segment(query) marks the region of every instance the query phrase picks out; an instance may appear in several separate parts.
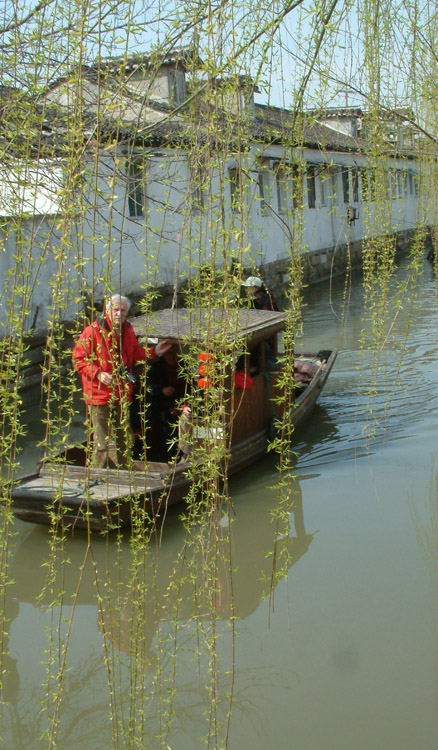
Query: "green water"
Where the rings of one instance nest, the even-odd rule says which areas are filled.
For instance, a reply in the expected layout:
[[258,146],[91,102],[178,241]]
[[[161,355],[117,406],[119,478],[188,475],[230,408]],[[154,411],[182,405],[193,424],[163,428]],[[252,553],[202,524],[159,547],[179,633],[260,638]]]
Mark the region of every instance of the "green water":
[[[196,581],[179,591],[178,610],[167,589],[187,537],[177,512],[168,513],[159,548],[154,541],[140,568],[145,581],[143,601],[132,595],[129,537],[117,546],[114,540],[97,537],[91,542],[100,588],[107,584],[117,590],[107,611],[98,612],[94,571],[88,558],[79,587],[79,572],[87,547],[85,535],[67,540],[63,604],[48,609],[34,600],[43,587],[50,541],[46,529],[16,521],[8,604],[7,667],[0,731],[6,750],[42,750],[50,745],[41,735],[50,724],[41,708],[49,632],[57,633],[56,653],[68,634],[64,693],[61,702],[56,746],[62,750],[106,750],[113,747],[109,708],[108,670],[104,662],[104,629],[115,704],[114,742],[118,748],[167,748],[182,750],[224,746],[227,730],[221,723],[233,702],[227,737],[230,750],[280,750],[297,747],[303,750],[436,750],[438,731],[438,315],[431,269],[426,261],[403,355],[389,353],[387,373],[380,372],[373,406],[376,422],[373,439],[366,444],[368,398],[358,394],[358,381],[367,376],[372,356],[358,354],[363,298],[359,280],[352,285],[347,322],[341,320],[344,295],[341,283],[312,287],[306,298],[303,344],[305,349],[339,348],[337,363],[311,420],[297,435],[296,479],[291,480],[295,510],[290,514],[289,535],[279,542],[290,551],[289,568],[269,597],[269,580],[275,535],[270,513],[277,503],[275,458],[270,456],[231,481],[231,546],[226,543],[228,517],[223,510],[218,527],[224,534],[224,568],[217,568],[214,625],[218,662],[214,686],[217,691],[216,725],[212,722],[207,691],[211,655],[199,635],[211,635],[211,611],[201,603],[207,599],[201,565]],[[138,610],[146,612],[141,634],[142,673],[133,689],[132,623]],[[406,330],[406,315],[400,314],[391,335],[400,343]],[[31,438],[22,460],[26,469],[33,465],[37,452]],[[392,387],[394,367],[400,364],[400,387]],[[75,591],[77,596],[70,634],[68,628]],[[231,580],[226,565],[230,549],[233,571]],[[169,729],[164,721],[171,701],[172,711]],[[235,616],[235,633],[230,626],[230,616]],[[210,742],[200,739],[210,731]]]

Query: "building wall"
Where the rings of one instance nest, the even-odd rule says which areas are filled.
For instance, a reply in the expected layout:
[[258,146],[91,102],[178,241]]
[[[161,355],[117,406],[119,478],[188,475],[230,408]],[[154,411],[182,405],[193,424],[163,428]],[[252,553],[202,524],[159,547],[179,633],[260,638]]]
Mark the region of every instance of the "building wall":
[[[302,265],[302,277],[305,284],[314,284],[334,276],[344,274],[348,270],[361,267],[365,242],[361,240],[351,243],[328,247],[322,250],[307,253],[303,256]],[[260,274],[268,288],[272,291],[280,306],[284,304],[286,300],[287,287],[290,276],[290,268],[286,258],[268,263],[260,268]],[[396,246],[396,251],[407,251],[414,237],[415,229],[398,231],[394,238]]]
[[[326,262],[332,267],[332,261],[324,259],[335,257],[337,266],[345,255],[344,248],[356,259],[363,238],[413,231],[417,223],[418,203],[415,162],[389,161],[385,169],[394,171],[393,195],[389,184],[384,197],[370,194],[368,201],[364,200],[366,159],[357,155],[307,149],[294,156],[312,170],[313,187],[310,203],[306,173],[302,175],[301,206],[293,207],[292,188],[287,184],[292,172],[281,175],[283,152],[282,147],[273,147],[260,158],[260,149],[255,146],[238,164],[234,157],[220,156],[202,180],[197,178],[184,151],[171,150],[137,152],[134,157],[120,151],[106,152],[101,159],[98,197],[90,191],[82,234],[87,238],[83,248],[83,256],[88,262],[84,272],[90,292],[98,298],[109,288],[137,295],[146,289],[155,288],[179,290],[204,265],[216,267],[220,273],[233,257],[245,267],[266,268],[276,264],[287,266],[291,255],[303,255],[310,278],[320,276]],[[127,174],[129,158],[135,158],[138,167],[137,216],[132,215],[132,186]],[[238,188],[242,201],[233,208],[234,174],[238,170],[243,176]],[[260,173],[263,173],[264,186],[260,189]],[[357,191],[352,184],[357,177]],[[407,169],[411,176],[404,178]]]
[[[366,159],[358,155],[307,149],[291,155],[309,168],[313,183],[310,191],[306,174],[302,174],[301,204],[293,206],[292,169],[283,164],[284,151],[280,146],[271,146],[267,152],[255,145],[239,162],[228,155],[219,155],[203,176],[190,166],[187,154],[181,150],[137,151],[134,156],[115,148],[100,154],[98,187],[94,190],[94,156],[89,156],[89,176],[85,178],[82,199],[83,209],[62,228],[56,230],[57,221],[42,217],[37,231],[33,220],[28,220],[29,254],[27,328],[36,320],[38,326],[44,326],[54,298],[57,311],[64,319],[75,317],[87,300],[100,301],[110,290],[141,298],[146,290],[158,289],[166,304],[189,283],[200,267],[215,267],[219,273],[230,267],[232,259],[272,280],[275,292],[280,296],[287,281],[291,258],[302,257],[306,281],[312,282],[360,261],[363,238],[396,233],[402,238],[410,237],[417,223],[418,207],[414,162],[389,162],[385,167],[394,178],[385,191],[384,201],[368,187],[370,201],[364,200]],[[16,237],[11,233],[4,241],[5,251],[1,258],[3,276],[17,272],[14,262]],[[243,199],[238,206],[232,203],[236,189],[236,171],[243,177],[237,189]],[[135,159],[138,167],[133,180],[128,178],[129,160]],[[359,174],[357,195],[353,188],[354,174]],[[132,182],[139,189],[133,202]],[[5,321],[5,299],[0,314]],[[61,282],[53,285],[60,273]]]
[[[262,163],[255,147],[239,165],[233,158],[226,158],[210,170],[202,190],[197,188],[186,154],[180,151],[136,155],[143,171],[141,193],[137,197],[143,207],[138,216],[130,215],[126,170],[128,155],[107,153],[101,162],[100,194],[96,202],[90,193],[90,209],[86,216],[86,234],[89,238],[87,253],[94,266],[94,278],[88,278],[97,293],[102,287],[121,285],[129,293],[146,287],[180,285],[201,266],[211,264],[221,270],[226,259],[237,258],[246,266],[261,267],[290,257],[292,252],[306,256],[360,243],[364,236],[371,237],[412,230],[417,224],[418,198],[415,185],[416,163],[395,162],[385,165],[401,178],[392,196],[388,187],[383,200],[381,195],[370,196],[370,200],[363,201],[365,157],[307,149],[298,155],[313,171],[313,201],[310,205],[307,176],[303,174],[302,205],[293,207],[292,189],[278,182],[288,183],[281,175],[283,151],[273,147]],[[241,170],[242,181],[237,190],[231,173]],[[233,191],[241,192],[242,202],[233,209]],[[262,171],[265,182],[261,193],[259,177]],[[358,180],[358,190],[352,189],[355,174]],[[412,177],[404,179],[408,169]]]
[[78,299],[82,299],[85,287],[78,264],[77,248],[56,228],[57,221],[52,217],[34,217],[29,219],[22,218],[15,228],[11,222],[8,231],[0,230],[0,277],[2,281],[2,292],[0,296],[0,336],[16,332],[39,332],[47,330],[49,320],[71,320],[78,314]]

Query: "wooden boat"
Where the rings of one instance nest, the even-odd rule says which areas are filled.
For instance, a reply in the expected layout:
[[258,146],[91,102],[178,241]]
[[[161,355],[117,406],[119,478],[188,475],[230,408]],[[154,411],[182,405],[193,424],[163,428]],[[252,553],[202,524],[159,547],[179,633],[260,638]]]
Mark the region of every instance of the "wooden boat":
[[[238,355],[241,369],[250,387],[236,388],[236,376],[231,366],[222,383],[222,393],[226,394],[225,428],[210,430],[203,425],[193,426],[194,443],[219,439],[223,470],[229,476],[259,459],[266,452],[278,407],[277,397],[283,390],[284,372],[270,369],[267,353],[278,357],[278,339],[285,326],[286,315],[280,312],[253,310],[231,310],[182,309],[161,311],[133,319],[132,323],[140,341],[152,337],[169,340],[181,347],[190,346],[209,353],[217,359],[224,351],[233,352],[230,361],[235,362]],[[13,488],[10,509],[15,516],[26,521],[100,530],[131,525],[134,512],[163,515],[165,508],[184,499],[190,488],[193,474],[205,453],[193,451],[170,461],[134,460],[132,469],[128,471],[117,468],[98,469],[86,465],[86,445],[68,448],[63,455],[45,459],[34,473],[18,478]],[[311,372],[307,383],[297,384],[289,417],[295,429],[307,416],[315,404],[336,359],[336,350],[296,357],[296,366],[303,365]],[[204,438],[198,435],[203,428]]]

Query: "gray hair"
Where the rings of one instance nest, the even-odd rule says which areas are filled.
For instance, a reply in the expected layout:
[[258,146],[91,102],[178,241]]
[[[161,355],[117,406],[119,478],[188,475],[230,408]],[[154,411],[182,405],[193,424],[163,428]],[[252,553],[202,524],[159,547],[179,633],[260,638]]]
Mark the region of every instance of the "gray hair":
[[113,303],[117,303],[119,304],[126,303],[129,311],[131,304],[130,299],[125,296],[118,294],[114,294],[105,302],[105,313],[110,313],[112,308]]

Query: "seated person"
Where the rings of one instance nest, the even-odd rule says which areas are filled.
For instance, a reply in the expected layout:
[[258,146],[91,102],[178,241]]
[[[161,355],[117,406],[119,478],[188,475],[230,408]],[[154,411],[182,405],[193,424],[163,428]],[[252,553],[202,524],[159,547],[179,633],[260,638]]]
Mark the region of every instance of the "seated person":
[[309,361],[301,359],[295,359],[294,364],[294,377],[295,383],[306,384],[310,383],[314,377],[317,373],[319,369],[318,365]]
[[187,384],[180,371],[179,362],[179,351],[177,345],[171,344],[165,352],[151,363],[147,376],[148,410],[147,414],[148,430],[147,441],[150,446],[152,455],[167,459],[173,454],[168,442],[175,436],[175,427],[181,414],[190,415],[192,410],[186,405],[179,407],[181,401],[187,393]]
[[278,361],[270,345],[267,340],[263,340],[262,344],[259,342],[249,347],[248,360],[245,364],[245,355],[240,355],[236,363],[236,371],[244,371],[246,366],[249,376],[254,377],[259,374],[261,365],[260,364],[261,359],[259,347],[262,345],[264,349],[264,370],[268,372],[279,372],[282,368],[282,363]]

